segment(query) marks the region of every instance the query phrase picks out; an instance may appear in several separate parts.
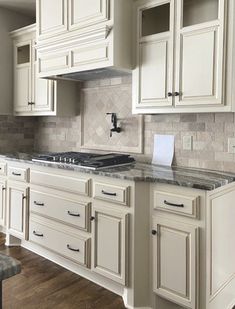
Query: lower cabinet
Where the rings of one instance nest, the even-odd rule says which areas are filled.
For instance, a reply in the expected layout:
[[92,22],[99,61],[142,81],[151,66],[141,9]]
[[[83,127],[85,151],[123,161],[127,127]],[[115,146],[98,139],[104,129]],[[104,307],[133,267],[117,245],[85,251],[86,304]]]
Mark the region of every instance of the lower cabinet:
[[90,238],[86,237],[80,236],[76,229],[70,229],[66,226],[58,223],[54,221],[50,220],[31,214],[30,219],[29,236],[29,240],[44,247],[49,249],[86,267],[88,267],[90,261],[89,257],[90,251]]
[[26,240],[28,239],[28,208],[29,192],[29,188],[23,184],[18,183],[14,183],[8,182],[8,202],[7,225],[8,234],[9,233],[18,238]]
[[159,217],[153,217],[152,231],[153,237],[153,288],[155,293],[174,302],[187,307],[195,309],[197,302],[197,269],[198,243],[198,228],[192,225],[173,221]]
[[93,223],[92,230],[92,270],[123,285],[127,285],[127,272],[128,258],[127,254],[128,240],[128,228],[129,214],[118,210],[111,209],[113,208],[94,205],[92,212],[92,218]]
[[6,222],[5,216],[6,218],[6,181],[4,179],[0,179],[0,224],[3,228],[4,227],[6,223],[5,220]]

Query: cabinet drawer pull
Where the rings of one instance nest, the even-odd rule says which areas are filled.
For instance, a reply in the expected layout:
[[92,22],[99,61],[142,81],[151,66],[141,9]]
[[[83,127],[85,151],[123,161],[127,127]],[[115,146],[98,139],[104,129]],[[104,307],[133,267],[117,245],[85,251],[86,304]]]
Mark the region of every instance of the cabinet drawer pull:
[[23,201],[24,200],[27,199],[27,196],[22,196]]
[[94,221],[95,219],[95,217],[93,215],[91,218],[90,216],[90,221]]
[[28,105],[34,105],[36,103],[32,102],[28,102]]
[[157,235],[159,233],[155,230],[152,230],[152,235]]
[[68,215],[75,217],[80,217],[80,214],[76,213],[73,213],[69,211],[67,211]]
[[42,237],[45,236],[41,233],[37,233],[36,231],[33,231],[33,234],[38,237]]
[[15,176],[21,176],[21,173],[12,172],[12,175]]
[[170,92],[168,92],[168,97],[172,97],[174,95]]
[[174,96],[180,96],[180,93],[178,92],[174,92]]
[[102,191],[101,190],[102,194],[110,196],[117,196],[117,193],[113,193],[107,192],[103,190]]
[[171,203],[165,200],[164,199],[164,204],[170,206],[182,208],[184,207],[184,204],[179,204]]
[[6,189],[6,187],[2,187],[2,190],[5,191]]
[[38,206],[44,206],[44,203],[39,203],[41,202],[34,201],[34,204]]
[[75,249],[69,246],[71,245],[67,244],[67,248],[72,251],[75,252],[79,252],[80,250],[79,249]]

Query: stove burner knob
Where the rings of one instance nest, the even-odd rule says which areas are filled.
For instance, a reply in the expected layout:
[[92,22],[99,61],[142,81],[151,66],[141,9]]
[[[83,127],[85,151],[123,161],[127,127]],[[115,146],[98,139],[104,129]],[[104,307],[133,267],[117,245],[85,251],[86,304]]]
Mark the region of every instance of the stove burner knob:
[[63,160],[65,164],[66,163],[68,162],[68,158],[65,157]]
[[54,155],[52,159],[54,160],[52,161],[57,161],[57,157],[55,156]]
[[60,155],[59,160],[61,163],[63,159]]

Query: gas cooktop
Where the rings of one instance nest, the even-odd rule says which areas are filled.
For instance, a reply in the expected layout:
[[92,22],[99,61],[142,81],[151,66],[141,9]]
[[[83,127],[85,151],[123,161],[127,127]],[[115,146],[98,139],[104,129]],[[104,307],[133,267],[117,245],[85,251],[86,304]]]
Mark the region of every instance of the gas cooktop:
[[129,165],[133,164],[136,160],[129,155],[123,154],[110,153],[106,154],[99,154],[79,152],[64,152],[60,153],[53,153],[42,155],[37,156],[32,159],[32,161],[37,162],[41,162],[57,164],[66,164],[83,168],[95,170],[114,167]]

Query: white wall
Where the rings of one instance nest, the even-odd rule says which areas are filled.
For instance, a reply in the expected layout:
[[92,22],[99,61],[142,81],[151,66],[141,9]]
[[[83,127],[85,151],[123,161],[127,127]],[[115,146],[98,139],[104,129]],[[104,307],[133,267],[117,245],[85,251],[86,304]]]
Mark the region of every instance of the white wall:
[[4,110],[0,108],[1,112],[1,115],[10,114],[12,113],[13,103],[13,48],[12,41],[9,35],[9,32],[15,30],[19,28],[33,23],[34,19],[30,17],[22,15],[18,13],[2,8],[0,8],[0,105],[5,106]]

